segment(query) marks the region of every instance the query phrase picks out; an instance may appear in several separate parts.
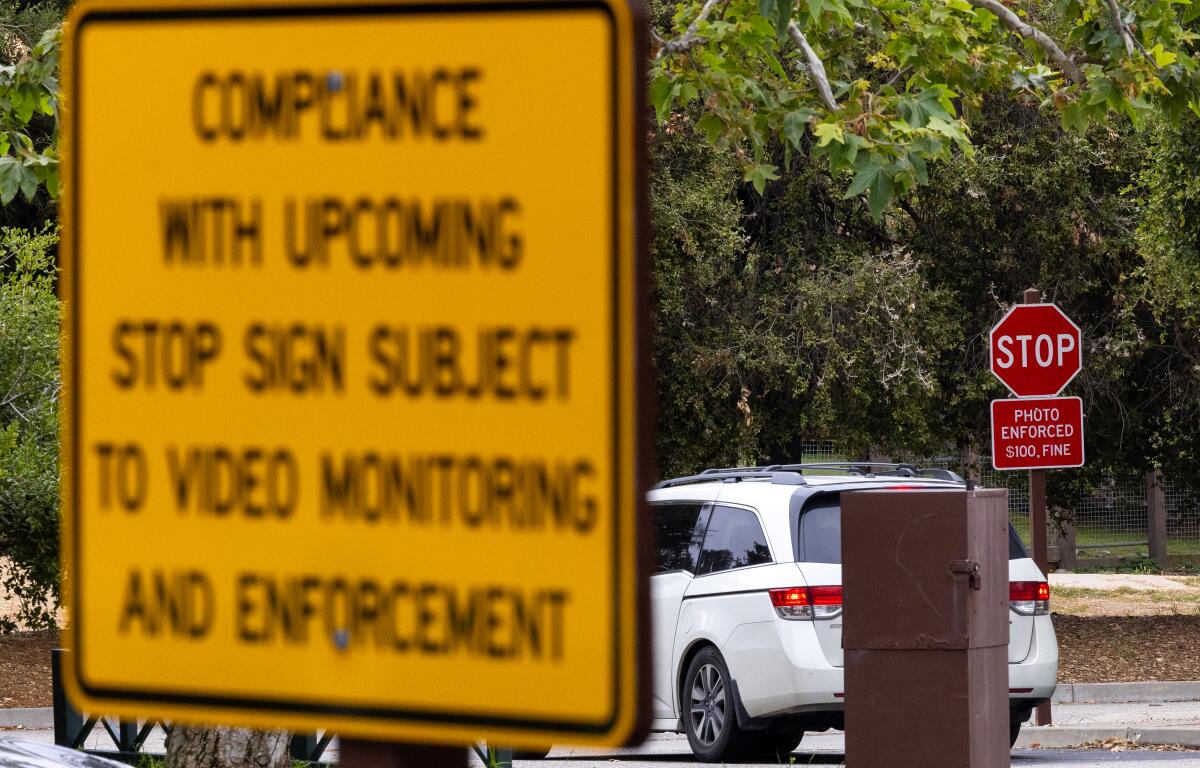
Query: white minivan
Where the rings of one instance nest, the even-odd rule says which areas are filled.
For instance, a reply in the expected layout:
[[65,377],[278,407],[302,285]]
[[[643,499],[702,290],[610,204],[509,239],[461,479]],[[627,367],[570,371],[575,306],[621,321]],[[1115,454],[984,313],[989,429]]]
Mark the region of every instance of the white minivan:
[[[656,572],[651,578],[652,635],[654,644],[652,730],[685,732],[695,756],[704,761],[780,760],[797,747],[806,731],[843,730],[842,609],[840,495],[862,489],[964,487],[961,478],[945,469],[921,470],[911,466],[847,463],[717,469],[660,483],[648,494],[656,531]],[[1049,613],[1049,585],[1010,526],[1009,561],[1009,636],[1010,738],[1013,742],[1032,708],[1054,694],[1059,653]]]

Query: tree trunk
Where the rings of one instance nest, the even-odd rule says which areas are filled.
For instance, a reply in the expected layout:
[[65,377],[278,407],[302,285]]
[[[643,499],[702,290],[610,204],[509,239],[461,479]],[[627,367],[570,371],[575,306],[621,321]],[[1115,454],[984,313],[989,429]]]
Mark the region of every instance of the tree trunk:
[[290,761],[289,748],[291,734],[281,731],[256,731],[240,728],[203,728],[174,724],[166,738],[166,768],[288,768]]

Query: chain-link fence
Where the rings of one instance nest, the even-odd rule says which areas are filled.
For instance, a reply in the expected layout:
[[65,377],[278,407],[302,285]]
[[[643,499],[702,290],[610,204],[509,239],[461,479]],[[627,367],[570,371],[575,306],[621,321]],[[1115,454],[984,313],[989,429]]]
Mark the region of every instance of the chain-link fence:
[[1200,490],[1193,488],[1186,488],[1171,482],[1169,477],[1164,484],[1167,543],[1168,554],[1200,554]]
[[1010,521],[1025,542],[1030,542],[1030,513],[1027,475],[1023,473],[1001,472],[994,469],[991,465],[989,457],[979,457],[979,485],[986,488],[1004,488],[1008,490],[1009,515]]
[[[1149,555],[1148,483],[1144,472],[1107,472],[1099,481],[1084,488],[1070,504],[1069,519],[1074,520],[1076,548],[1079,560]],[[1167,477],[1162,484],[1164,500],[1167,553],[1173,555],[1200,555],[1200,490],[1187,487]],[[1001,472],[994,469],[988,456],[980,456],[977,463],[980,487],[1005,488],[1009,491],[1009,512],[1011,522],[1025,541],[1030,542],[1030,521],[1027,472]],[[807,441],[802,444],[803,461],[810,462],[851,460],[849,453],[832,441]],[[958,456],[940,456],[911,462],[920,466],[947,468],[963,473]],[[1057,532],[1052,522],[1047,541],[1056,542]]]
[[[1148,485],[1145,473],[1132,472],[1118,473],[1104,474],[1100,481],[1085,488],[1070,504],[1070,519],[1074,521],[1076,548],[1079,560],[1149,555]],[[1200,492],[1165,478],[1163,484],[1167,553],[1177,555],[1200,554]],[[980,484],[986,487],[1009,488],[1010,520],[1025,540],[1029,541],[1028,477],[1026,472],[998,472],[991,468],[989,457],[980,457]],[[1056,532],[1052,524],[1048,540],[1054,543]]]
[[837,448],[833,441],[818,441],[802,441],[800,445],[802,455],[799,461],[809,463],[840,461],[846,461],[845,452]]

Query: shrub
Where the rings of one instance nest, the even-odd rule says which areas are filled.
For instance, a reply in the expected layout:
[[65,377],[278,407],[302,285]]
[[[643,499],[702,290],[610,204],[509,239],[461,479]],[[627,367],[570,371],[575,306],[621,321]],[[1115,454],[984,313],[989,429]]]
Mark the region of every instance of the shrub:
[[54,627],[58,598],[58,400],[61,387],[58,365],[59,302],[55,294],[55,249],[58,231],[49,228],[39,231],[0,229],[0,556],[8,561],[0,582],[0,589],[19,600],[17,616],[0,617],[0,632],[12,632],[19,622],[30,628]]

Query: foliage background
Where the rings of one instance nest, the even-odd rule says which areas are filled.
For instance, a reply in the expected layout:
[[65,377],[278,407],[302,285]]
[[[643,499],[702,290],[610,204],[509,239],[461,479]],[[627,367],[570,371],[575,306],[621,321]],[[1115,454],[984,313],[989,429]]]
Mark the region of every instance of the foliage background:
[[[1027,287],[1039,287],[1084,329],[1084,372],[1068,389],[1086,402],[1088,468],[1051,474],[1051,500],[1067,498],[1108,470],[1160,467],[1174,480],[1200,484],[1200,165],[1200,122],[1175,103],[1195,90],[1194,21],[1187,7],[1164,0],[1145,0],[1132,9],[1142,44],[1169,43],[1168,49],[1129,61],[1102,3],[1026,1],[1013,6],[1097,60],[1083,86],[1049,76],[1042,51],[1013,46],[972,2],[808,0],[804,4],[731,2],[736,23],[718,30],[693,69],[658,66],[648,86],[657,111],[647,119],[651,166],[659,474],[667,477],[711,467],[801,460],[810,441],[834,441],[847,456],[904,458],[952,455],[967,467],[988,443],[987,402],[1006,393],[987,371],[986,332]],[[0,356],[0,557],[10,561],[1,587],[23,598],[21,616],[0,618],[0,630],[52,624],[57,596],[57,407],[59,392],[55,279],[57,144],[57,28],[66,4],[0,4],[0,226]],[[801,23],[828,61],[839,107],[825,112],[794,50],[771,64],[782,49],[778,21]],[[651,2],[653,25],[665,39],[696,15],[697,5]],[[986,47],[971,66],[964,67],[957,47],[965,40]],[[876,5],[897,25],[858,29]],[[1172,88],[1141,97],[1165,71]]]
[[0,631],[15,630],[15,619],[30,628],[53,626],[58,597],[58,407],[60,384],[58,361],[59,304],[54,289],[54,247],[58,239],[55,230],[0,229],[0,344],[0,553],[10,561],[0,584],[8,593],[21,598],[17,617],[0,617]]
[[966,466],[988,447],[988,401],[1007,393],[988,371],[986,332],[1028,287],[1038,287],[1084,329],[1084,371],[1068,390],[1086,401],[1088,468],[1051,475],[1052,501],[1063,501],[1110,469],[1165,467],[1170,477],[1189,482],[1196,477],[1200,426],[1200,300],[1200,195],[1193,149],[1200,133],[1195,117],[1157,119],[1145,128],[1119,116],[1080,131],[1064,127],[1060,114],[1023,100],[984,94],[973,113],[970,149],[928,166],[928,181],[872,217],[869,198],[840,193],[841,180],[814,136],[789,147],[777,141],[765,146],[767,161],[786,169],[757,192],[735,143],[712,140],[704,128],[705,106],[698,102],[671,111],[652,131],[654,248],[658,296],[659,468],[663,476],[694,472],[704,467],[796,461],[808,441],[833,440],[847,456],[925,457],[950,454]]

